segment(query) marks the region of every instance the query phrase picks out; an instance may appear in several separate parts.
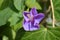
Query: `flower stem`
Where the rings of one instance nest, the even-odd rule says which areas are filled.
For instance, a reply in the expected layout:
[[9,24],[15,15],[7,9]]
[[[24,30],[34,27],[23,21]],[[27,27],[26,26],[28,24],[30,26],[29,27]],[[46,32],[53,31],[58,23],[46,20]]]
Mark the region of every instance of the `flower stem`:
[[52,23],[53,27],[55,27],[55,21],[54,10],[53,4],[52,0],[50,0],[52,11],[53,22]]

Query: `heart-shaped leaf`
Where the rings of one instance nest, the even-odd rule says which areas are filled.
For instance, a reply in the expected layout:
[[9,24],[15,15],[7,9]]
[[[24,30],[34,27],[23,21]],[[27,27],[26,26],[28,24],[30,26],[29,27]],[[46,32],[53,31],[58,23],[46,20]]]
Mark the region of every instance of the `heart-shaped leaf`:
[[[18,33],[16,34],[20,36],[15,36],[17,37],[16,40],[60,40],[60,26],[59,28],[55,27],[56,28],[40,28],[40,30],[31,32],[24,32],[23,30],[21,31],[20,29],[20,33]],[[20,37],[22,38],[19,38]]]

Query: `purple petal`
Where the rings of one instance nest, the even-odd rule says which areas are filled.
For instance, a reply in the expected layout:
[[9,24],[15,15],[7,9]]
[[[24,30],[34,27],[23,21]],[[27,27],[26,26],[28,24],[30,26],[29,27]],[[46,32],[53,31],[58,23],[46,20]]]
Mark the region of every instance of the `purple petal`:
[[23,27],[25,31],[32,31],[40,29],[39,28],[39,26],[37,25],[32,25],[32,23],[30,22],[26,22],[26,20],[23,24]]
[[29,19],[27,15],[28,14],[30,13],[25,11],[24,10],[23,15],[24,19],[27,21],[29,21]]
[[30,12],[31,16],[37,15],[38,12],[37,12],[36,8],[32,8]]
[[41,20],[46,16],[42,13],[40,13],[34,17],[35,19],[35,23],[34,26],[36,23],[40,24],[38,23],[42,21]]

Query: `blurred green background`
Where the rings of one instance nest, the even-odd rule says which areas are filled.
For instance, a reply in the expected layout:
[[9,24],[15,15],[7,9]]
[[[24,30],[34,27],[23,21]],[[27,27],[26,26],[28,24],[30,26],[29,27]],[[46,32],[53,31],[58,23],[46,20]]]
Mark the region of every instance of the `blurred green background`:
[[[50,0],[0,0],[0,40],[60,40],[60,0],[52,0],[53,2],[52,1],[54,8],[55,22],[55,26],[53,29],[52,24],[52,16],[51,5]],[[22,25],[23,21],[23,14],[22,16],[23,12],[24,11],[28,11],[32,8],[35,7],[36,7],[37,11],[40,12],[44,13],[45,14],[45,18],[41,21],[40,25],[40,29],[36,31],[31,31],[33,32],[28,31],[28,32],[24,30],[22,26],[23,24]]]

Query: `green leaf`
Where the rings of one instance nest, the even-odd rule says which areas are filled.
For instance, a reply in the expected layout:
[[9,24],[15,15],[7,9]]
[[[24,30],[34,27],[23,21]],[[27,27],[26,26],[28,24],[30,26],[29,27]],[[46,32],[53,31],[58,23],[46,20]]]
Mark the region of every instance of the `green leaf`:
[[23,18],[21,17],[20,19],[19,14],[15,13],[14,13],[11,18],[10,17],[8,21],[10,22],[10,26],[14,29],[13,30],[17,31],[18,30],[22,27]]
[[10,26],[12,26],[16,24],[19,20],[18,14],[17,13],[13,13],[11,17],[9,18]]
[[16,33],[13,29],[12,31],[12,35],[14,40],[15,40],[16,34]]
[[16,32],[12,29],[10,28],[12,27],[7,26],[9,27],[4,28],[4,30],[2,34],[3,34],[3,35],[2,39],[5,40],[14,40],[16,35]]
[[14,0],[14,3],[15,7],[20,11],[23,7],[24,9],[24,0]]
[[23,19],[22,17],[21,20],[19,22],[18,24],[17,22],[16,26],[15,24],[13,28],[15,31],[18,31],[21,27],[22,29]]
[[6,23],[12,14],[14,12],[9,8],[7,8],[1,11],[0,12],[0,26],[5,25],[3,24],[7,24]]
[[60,21],[60,0],[53,0],[54,8],[55,16],[57,21]]
[[16,31],[22,27],[23,17],[22,18],[22,13],[21,12],[17,13],[14,12],[11,17],[10,17],[8,21],[10,22],[10,26]]
[[[3,38],[2,38],[3,40],[14,40],[16,35],[15,31],[11,29],[10,31],[8,28],[9,32],[5,30],[4,34],[5,33],[5,35],[3,35]],[[10,32],[12,32],[10,33]],[[10,34],[10,35],[9,35]],[[11,38],[12,37],[12,38]]]
[[8,37],[4,35],[2,39],[3,40],[8,40]]
[[60,26],[59,28],[55,27],[56,28],[48,28],[48,29],[43,27],[39,29],[40,30],[29,32],[27,32],[23,30],[21,30],[16,34],[18,35],[20,35],[15,37],[17,37],[16,40],[60,40]]
[[2,4],[4,0],[0,0],[0,8]]
[[26,0],[25,3],[29,8],[37,7],[35,8],[38,9],[42,9],[40,5],[39,6],[38,2],[35,1],[37,0]]
[[3,0],[3,3],[1,5],[0,10],[2,10],[6,8],[10,5],[11,0]]
[[19,12],[19,17],[23,17],[23,10]]

